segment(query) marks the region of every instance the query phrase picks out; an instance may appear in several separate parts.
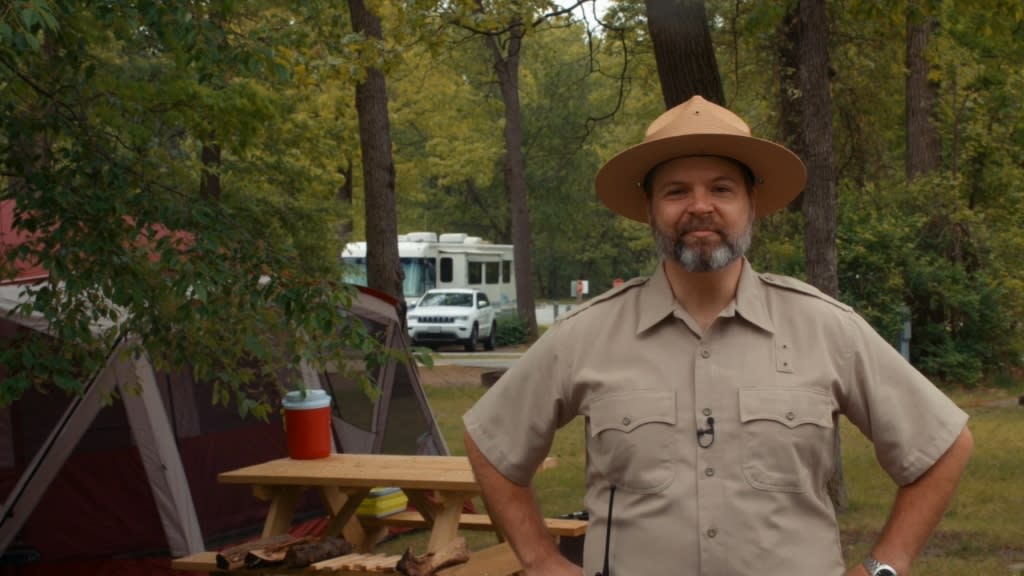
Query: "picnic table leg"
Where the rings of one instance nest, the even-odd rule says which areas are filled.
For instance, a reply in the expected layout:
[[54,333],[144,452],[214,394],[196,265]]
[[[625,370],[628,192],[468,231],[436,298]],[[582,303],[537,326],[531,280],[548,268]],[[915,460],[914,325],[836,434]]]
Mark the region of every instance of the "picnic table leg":
[[301,488],[293,486],[254,486],[253,491],[257,498],[270,501],[270,506],[263,530],[262,537],[267,538],[275,535],[287,533],[291,525],[297,501]]
[[369,494],[369,489],[360,489],[352,490],[347,493],[336,487],[330,486],[323,486],[320,491],[324,501],[330,512],[331,518],[323,533],[324,537],[340,534],[361,552],[368,552],[373,550],[381,534],[378,530],[366,531],[356,518],[355,514],[361,501]]
[[433,513],[433,525],[427,551],[435,552],[443,548],[457,537],[460,519],[465,500],[469,495],[461,493],[440,493],[438,496],[439,502],[435,505]]

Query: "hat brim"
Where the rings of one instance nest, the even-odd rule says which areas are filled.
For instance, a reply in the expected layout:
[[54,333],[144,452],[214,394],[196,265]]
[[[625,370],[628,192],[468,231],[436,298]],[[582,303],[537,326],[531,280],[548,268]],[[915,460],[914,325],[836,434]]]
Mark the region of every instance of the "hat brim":
[[725,134],[687,134],[654,140],[636,145],[618,154],[603,165],[596,175],[595,184],[597,195],[611,210],[625,217],[644,223],[648,223],[648,212],[642,184],[648,172],[662,162],[685,156],[717,156],[735,159],[750,168],[754,175],[756,192],[755,202],[757,218],[783,209],[804,189],[807,178],[806,168],[800,158],[788,149],[770,141],[748,136]]

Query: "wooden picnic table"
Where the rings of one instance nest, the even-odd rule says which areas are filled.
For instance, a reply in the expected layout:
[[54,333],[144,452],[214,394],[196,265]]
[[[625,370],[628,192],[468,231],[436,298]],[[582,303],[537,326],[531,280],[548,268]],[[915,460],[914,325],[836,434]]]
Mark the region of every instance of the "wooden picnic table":
[[[269,501],[270,505],[262,533],[263,538],[286,533],[293,523],[295,510],[302,490],[313,489],[319,491],[328,510],[329,520],[323,535],[343,535],[359,552],[371,552],[388,526],[385,518],[363,524],[356,517],[357,508],[374,487],[398,487],[407,495],[410,506],[414,507],[430,530],[427,552],[437,552],[457,538],[465,501],[481,493],[467,458],[459,456],[420,456],[365,454],[333,454],[325,458],[309,460],[278,459],[218,474],[220,483],[250,485],[258,498]],[[207,565],[207,556],[194,555],[171,564],[176,568],[194,570]],[[502,544],[502,562],[509,565],[511,549]],[[555,466],[555,460],[550,458],[541,466],[541,470]],[[481,515],[473,515],[472,524],[480,524]],[[513,557],[510,563],[519,566]]]

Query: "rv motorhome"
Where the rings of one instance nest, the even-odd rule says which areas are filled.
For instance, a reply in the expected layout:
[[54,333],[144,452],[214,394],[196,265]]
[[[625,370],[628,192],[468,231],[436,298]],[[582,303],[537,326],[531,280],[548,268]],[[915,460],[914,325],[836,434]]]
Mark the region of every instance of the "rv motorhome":
[[[414,232],[398,236],[398,251],[404,274],[403,287],[405,299],[411,308],[426,290],[434,288],[473,288],[483,291],[497,309],[515,309],[516,303],[512,245],[492,244],[474,236],[457,233]],[[366,286],[366,242],[351,242],[345,246],[342,256],[345,266],[345,282]]]

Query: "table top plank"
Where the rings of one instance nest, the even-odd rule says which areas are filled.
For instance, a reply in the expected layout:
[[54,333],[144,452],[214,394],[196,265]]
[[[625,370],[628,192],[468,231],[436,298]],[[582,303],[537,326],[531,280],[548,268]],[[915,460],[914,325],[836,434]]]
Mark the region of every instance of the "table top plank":
[[[333,454],[325,458],[309,460],[278,459],[218,474],[218,482],[232,484],[330,486],[342,486],[356,488],[371,488],[381,486],[396,486],[400,488],[455,491],[477,494],[480,490],[467,458],[460,456],[423,456],[364,454]],[[542,464],[541,470],[555,466],[555,460],[550,458]]]

